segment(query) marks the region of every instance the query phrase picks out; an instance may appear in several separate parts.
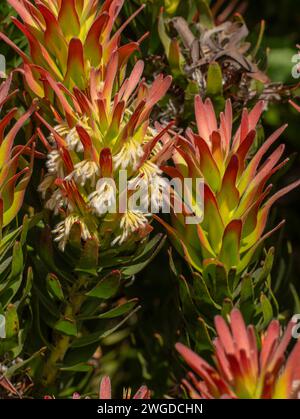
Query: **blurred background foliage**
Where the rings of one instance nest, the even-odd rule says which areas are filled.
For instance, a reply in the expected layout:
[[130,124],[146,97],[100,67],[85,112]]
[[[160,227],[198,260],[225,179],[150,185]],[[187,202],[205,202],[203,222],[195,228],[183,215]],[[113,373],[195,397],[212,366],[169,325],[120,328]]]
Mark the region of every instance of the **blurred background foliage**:
[[[127,298],[138,298],[142,308],[131,318],[124,328],[104,339],[101,349],[94,355],[93,362],[97,372],[93,381],[95,390],[99,382],[99,376],[108,373],[112,378],[115,394],[120,394],[122,388],[130,383],[146,384],[154,391],[154,397],[170,396],[178,394],[179,378],[184,373],[174,350],[174,342],[190,338],[184,335],[186,327],[180,306],[178,292],[178,282],[169,268],[170,247],[167,241],[162,251],[144,271],[136,276],[126,290]],[[267,60],[267,73],[272,81],[293,87],[299,81],[292,77],[292,70],[295,65],[291,60],[297,53],[297,45],[300,41],[300,0],[222,1],[211,1],[211,6],[219,9],[218,16],[223,13],[230,15],[237,11],[241,12],[250,32],[249,40],[258,33],[261,20],[265,21],[266,27],[261,49],[267,52],[262,59]],[[272,283],[279,302],[279,311],[284,318],[296,312],[300,313],[300,224],[299,220],[300,202],[300,195],[297,189],[281,200],[273,212],[271,222],[273,226],[276,220],[287,219],[285,227],[270,239],[266,247],[276,246],[275,259],[272,274]],[[151,32],[142,45],[141,54],[146,63],[146,78],[152,80],[155,73],[160,71],[168,72],[167,62],[158,32],[158,16],[163,6],[167,17],[182,16],[188,19],[194,17],[196,0],[126,0],[120,19],[130,15],[142,3],[146,4],[145,8],[126,30],[124,35],[128,39],[137,39],[147,32]],[[281,139],[287,144],[286,154],[290,156],[292,164],[289,170],[275,179],[279,186],[283,186],[300,177],[300,138],[299,134],[300,116],[291,106],[286,98],[282,103],[270,104],[263,118],[266,136],[286,122],[290,125]],[[20,34],[10,22],[11,8],[1,1],[0,8],[0,29],[22,49],[26,49],[26,43]],[[6,57],[8,70],[19,64],[19,59],[11,49],[1,42],[0,51]],[[201,349],[203,357],[210,349],[210,342],[208,336]],[[300,90],[295,89],[293,93],[296,102],[300,103]],[[173,254],[176,265],[183,262]],[[80,385],[83,390],[88,380],[86,378]],[[201,331],[201,319],[198,319],[199,332]]]

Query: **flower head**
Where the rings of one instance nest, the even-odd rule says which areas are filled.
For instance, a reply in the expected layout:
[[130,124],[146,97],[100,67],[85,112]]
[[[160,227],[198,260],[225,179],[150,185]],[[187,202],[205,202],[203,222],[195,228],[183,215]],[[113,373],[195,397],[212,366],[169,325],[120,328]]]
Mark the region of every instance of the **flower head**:
[[[44,72],[45,80],[53,89],[60,101],[63,110],[60,119],[60,124],[53,128],[42,116],[38,116],[50,132],[49,141],[39,129],[40,137],[46,147],[48,155],[46,164],[48,173],[42,181],[39,189],[46,198],[46,207],[60,215],[63,219],[54,230],[59,246],[64,249],[70,233],[69,220],[80,219],[83,241],[88,237],[96,237],[103,248],[124,244],[125,242],[144,238],[151,229],[149,223],[149,213],[130,205],[134,191],[141,182],[146,183],[146,198],[153,193],[153,199],[156,203],[164,186],[160,166],[170,155],[171,141],[165,135],[167,128],[151,128],[149,118],[153,107],[165,94],[171,83],[171,77],[158,76],[152,85],[148,86],[141,78],[143,70],[143,61],[138,61],[134,67],[130,76],[119,85],[118,63],[120,58],[116,51],[109,62],[109,71],[104,83],[98,83],[95,71],[91,71],[90,89],[84,93],[74,87],[74,94],[66,90],[62,93],[60,86],[48,73]],[[127,206],[121,211],[119,202],[123,200]],[[121,177],[126,174],[126,183],[122,184]]]
[[28,40],[30,51],[29,57],[9,40],[5,34],[0,34],[1,38],[15,49],[18,54],[22,57],[24,65],[22,70],[29,90],[39,97],[43,97],[48,94],[40,75],[39,70],[44,68],[56,81],[61,83],[71,91],[74,87],[84,90],[88,87],[90,70],[93,68],[97,69],[99,82],[105,80],[108,68],[108,63],[113,51],[120,49],[120,56],[118,67],[122,73],[131,54],[139,48],[139,42],[132,42],[124,46],[120,47],[120,39],[122,32],[127,25],[139,12],[138,10],[117,30],[113,34],[113,28],[125,0],[84,0],[80,1],[74,0],[46,0],[30,2],[26,0],[9,0],[10,4],[16,11],[21,19],[12,18],[15,24]]
[[191,350],[179,342],[175,347],[192,370],[188,375],[188,380],[184,380],[183,383],[192,398],[206,398],[210,399],[223,398],[248,398],[261,399],[282,398],[286,399],[293,398],[300,398],[300,370],[299,366],[300,348],[300,340],[296,343],[290,355],[286,357],[285,353],[292,338],[292,330],[295,324],[292,320],[287,327],[281,338],[279,321],[273,320],[266,331],[257,342],[255,327],[251,325],[247,327],[239,310],[235,309],[230,313],[230,323],[229,327],[221,316],[215,316],[215,325],[218,335],[214,342],[215,354],[214,358],[215,368]]

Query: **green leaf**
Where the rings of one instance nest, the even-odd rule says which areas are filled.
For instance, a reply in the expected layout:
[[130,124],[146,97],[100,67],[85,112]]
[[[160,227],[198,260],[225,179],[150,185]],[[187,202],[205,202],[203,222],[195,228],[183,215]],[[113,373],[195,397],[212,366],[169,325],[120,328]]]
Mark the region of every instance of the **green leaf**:
[[175,77],[179,77],[183,75],[184,74],[183,69],[185,62],[180,50],[179,43],[177,39],[172,39],[170,46],[168,57],[169,62],[172,72]]
[[41,232],[37,245],[37,250],[41,259],[49,270],[56,272],[58,271],[58,269],[55,263],[54,259],[54,255],[52,237],[51,229],[47,225]]
[[158,32],[162,43],[165,50],[166,55],[168,56],[170,48],[171,40],[166,31],[165,26],[163,15],[163,13],[160,13],[158,21]]
[[55,274],[49,273],[46,279],[47,288],[50,294],[54,297],[60,301],[64,301],[64,295],[61,284],[59,280]]
[[231,298],[231,294],[228,288],[228,279],[226,270],[223,264],[217,261],[210,261],[212,262],[205,266],[203,273],[203,282],[207,290],[208,295],[215,306],[218,305],[219,307],[223,304],[223,300],[228,297]]
[[19,321],[16,307],[12,304],[11,304],[7,307],[6,316],[5,314],[6,323],[5,327],[6,333],[6,339],[17,338],[19,331]]
[[16,242],[14,246],[13,252],[11,272],[7,280],[4,285],[0,286],[0,292],[3,291],[0,298],[1,303],[3,307],[6,307],[11,301],[15,295],[18,291],[22,282],[23,266],[23,256],[22,247],[20,243]]
[[57,319],[58,319],[60,314],[59,313],[59,308],[55,305],[54,300],[51,300],[45,290],[40,290],[36,284],[36,283],[33,284],[34,288],[34,292],[35,291],[42,306],[43,307],[47,310],[50,315]]
[[68,350],[66,355],[64,359],[64,366],[66,367],[70,367],[78,365],[86,362],[86,360],[92,358],[93,355],[99,346],[98,342],[94,343],[89,346],[86,346],[78,348],[72,348]]
[[122,316],[122,315],[126,314],[132,310],[137,304],[139,299],[135,298],[131,300],[118,306],[113,308],[110,310],[106,312],[96,316],[84,317],[79,317],[80,320],[104,319],[110,319]]
[[223,94],[223,77],[221,68],[219,64],[214,62],[209,65],[207,79],[206,95],[211,98],[213,102],[218,113],[224,109],[225,101]]
[[205,270],[205,274],[204,276],[204,271],[202,275],[197,272],[193,272],[193,288],[196,292],[193,292],[193,297],[209,305],[212,305],[215,309],[220,310],[221,306],[216,302],[212,295],[208,286],[211,281],[210,275],[208,271],[209,270]]
[[78,334],[77,325],[75,321],[70,319],[60,319],[54,326],[55,330],[56,330],[68,336],[73,336],[77,337]]
[[143,246],[142,250],[143,251],[131,260],[134,262],[147,261],[149,258],[153,253],[155,248],[157,253],[157,247],[159,251],[165,242],[167,237],[167,236],[160,233],[158,234],[157,234]]
[[229,269],[238,265],[239,261],[240,237],[241,239],[242,224],[241,220],[232,220],[226,227],[223,237],[222,241],[222,245],[219,258],[222,263]]
[[157,234],[154,238],[147,243],[141,254],[137,257],[133,259],[131,265],[123,269],[122,270],[122,274],[127,277],[131,277],[135,275],[141,271],[155,258],[162,248],[167,238],[161,234]]
[[26,216],[23,218],[22,229],[20,240],[22,246],[24,246],[26,242],[27,235],[29,228],[29,220],[28,216]]
[[209,65],[207,79],[207,88],[206,92],[208,96],[223,96],[223,78],[222,71],[220,65],[216,62],[214,62]]
[[198,315],[191,293],[191,290],[187,283],[186,279],[183,275],[179,275],[179,292],[183,309],[187,318],[196,319]]
[[10,267],[12,259],[12,257],[7,257],[0,265],[0,275],[3,275],[5,272],[7,275],[7,268]]
[[238,285],[240,278],[236,273],[236,267],[235,269],[234,267],[229,270],[227,277],[228,288],[231,293],[235,290]]
[[64,367],[58,368],[62,371],[80,372],[90,372],[94,369],[93,368],[91,365],[87,365],[87,364],[86,364],[83,363],[68,367]]
[[242,280],[241,284],[240,295],[240,309],[246,322],[246,323],[250,323],[251,320],[253,315],[255,303],[255,299],[253,283],[253,277],[250,275],[246,275]]
[[225,318],[229,315],[233,308],[233,303],[231,299],[227,298],[225,298],[223,302],[221,313],[221,315]]
[[48,348],[44,347],[39,350],[40,351],[35,352],[32,356],[26,359],[26,360],[15,364],[6,371],[5,375],[7,378],[11,378],[16,372],[22,369],[33,361],[37,358],[41,357],[45,352],[47,349]]
[[263,317],[263,324],[261,327],[262,329],[266,328],[273,318],[273,311],[272,306],[268,298],[263,294],[262,294],[260,299]]
[[23,272],[23,256],[22,247],[20,242],[16,242],[14,246],[12,264],[12,268],[10,276],[11,280],[12,279],[19,276],[19,274]]
[[12,247],[15,241],[18,237],[21,232],[22,228],[22,227],[19,228],[6,235],[0,241],[0,257],[2,261],[5,256],[6,252]]
[[240,303],[242,304],[249,301],[252,303],[253,303],[254,297],[253,280],[251,276],[250,275],[246,275],[242,280],[241,289]]
[[108,318],[109,319],[118,317],[128,313],[129,312],[137,305],[138,301],[137,297],[119,306],[112,309],[105,313],[99,315],[99,318],[102,319]]
[[268,252],[267,254],[261,270],[257,278],[256,285],[264,283],[265,280],[267,279],[271,272],[274,260],[274,255],[275,251],[274,247],[271,247]]
[[209,350],[209,351],[213,351],[213,343],[210,336],[208,329],[208,326],[203,318],[199,317],[201,318],[197,318],[199,327],[197,328],[196,337],[196,344],[195,351],[198,352]]
[[67,246],[67,251],[70,249],[72,256],[76,261],[80,260],[82,247],[81,236],[81,229],[80,225],[76,224],[74,224],[71,229]]
[[110,298],[114,295],[115,295],[118,290],[120,283],[121,275],[120,271],[113,271],[99,282],[97,286],[88,293],[87,292],[87,296],[102,299],[106,299]]
[[176,13],[178,7],[180,3],[180,0],[165,0],[165,6],[166,12],[170,15],[174,15],[172,14]]
[[256,44],[253,49],[252,53],[251,54],[252,57],[255,58],[261,46],[263,40],[265,29],[265,21],[263,20],[261,20],[259,33],[258,36]]
[[94,239],[88,239],[84,245],[84,247],[79,263],[78,267],[76,267],[75,271],[77,272],[84,273],[97,276],[98,257],[99,253],[99,246],[96,240]]
[[292,284],[289,285],[294,301],[294,307],[295,305],[294,313],[300,313],[300,298],[294,285]]
[[27,273],[26,283],[23,289],[22,296],[19,304],[21,305],[26,299],[27,297],[30,293],[32,288],[33,282],[33,271],[31,267],[29,267]]
[[209,2],[206,0],[195,0],[196,6],[200,14],[200,23],[207,28],[213,28],[214,24],[214,21],[212,13],[209,6]]
[[113,327],[111,329],[105,330],[102,329],[97,332],[92,333],[86,336],[81,337],[74,340],[71,345],[72,348],[78,348],[91,345],[92,344],[96,342],[98,342],[102,339],[108,336],[114,332],[120,327],[134,314],[140,309],[140,305],[138,307],[126,316],[123,320]]

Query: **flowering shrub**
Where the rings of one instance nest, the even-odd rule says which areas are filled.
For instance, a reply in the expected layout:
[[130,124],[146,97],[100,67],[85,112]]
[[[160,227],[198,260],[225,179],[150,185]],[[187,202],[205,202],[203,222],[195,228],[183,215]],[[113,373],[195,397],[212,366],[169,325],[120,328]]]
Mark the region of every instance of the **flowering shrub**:
[[[179,357],[173,356],[174,341],[188,342],[188,347],[178,343],[176,348],[193,371],[183,382],[184,389],[194,398],[299,398],[299,342],[289,345],[295,324],[286,320],[300,308],[297,265],[293,263],[293,249],[298,247],[297,213],[294,209],[300,184],[295,155],[289,159],[290,150],[297,149],[297,135],[284,122],[300,115],[290,106],[282,106],[287,98],[297,111],[297,84],[273,76],[276,54],[266,61],[263,20],[256,36],[246,11],[246,2],[197,0],[8,0],[0,4],[0,36],[6,57],[0,56],[0,154],[0,398],[74,398],[88,398],[99,391],[93,385],[102,377],[98,399],[109,399],[128,383],[147,383],[135,393],[124,389],[123,399],[181,397]],[[204,361],[214,354],[215,367]],[[286,326],[281,338],[279,322]],[[246,13],[247,25],[240,13]]]

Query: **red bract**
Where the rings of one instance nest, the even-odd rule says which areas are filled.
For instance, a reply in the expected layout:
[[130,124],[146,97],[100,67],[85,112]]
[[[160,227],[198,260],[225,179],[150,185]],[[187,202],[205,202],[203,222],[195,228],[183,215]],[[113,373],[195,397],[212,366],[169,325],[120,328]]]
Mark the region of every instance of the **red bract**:
[[278,320],[273,320],[266,331],[257,342],[255,327],[251,325],[247,327],[239,311],[235,308],[231,313],[229,327],[221,316],[216,316],[215,325],[218,337],[214,340],[214,354],[215,368],[191,350],[179,342],[175,347],[192,370],[188,375],[188,380],[184,380],[183,383],[192,398],[204,398],[208,399],[223,398],[263,398],[267,399],[274,398],[282,398],[287,399],[300,398],[300,366],[299,362],[300,352],[300,340],[296,343],[290,355],[286,357],[285,353],[292,337],[292,331],[295,324],[292,320],[287,327],[282,337],[280,335],[280,326]]

